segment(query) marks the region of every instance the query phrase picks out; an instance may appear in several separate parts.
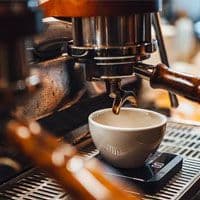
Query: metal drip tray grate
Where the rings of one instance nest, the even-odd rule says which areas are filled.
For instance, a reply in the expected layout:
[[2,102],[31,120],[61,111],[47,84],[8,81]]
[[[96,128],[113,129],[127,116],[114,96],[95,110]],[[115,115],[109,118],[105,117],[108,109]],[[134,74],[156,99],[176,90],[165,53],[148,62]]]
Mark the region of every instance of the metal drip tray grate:
[[0,199],[4,199],[23,200],[68,200],[70,199],[68,195],[63,191],[59,184],[54,180],[50,178],[47,178],[46,174],[35,169],[30,171],[26,177],[14,183],[16,184],[12,187],[7,189],[2,192],[0,192]]
[[200,160],[200,127],[179,124],[169,123],[167,129],[167,133],[165,138],[160,148],[161,151],[173,153],[182,155],[184,157],[193,159]]
[[[165,137],[161,145],[159,150],[165,152],[173,153],[182,155],[184,158],[183,166],[182,170],[173,177],[165,187],[153,196],[147,195],[143,198],[146,200],[172,200],[187,199],[186,195],[191,194],[190,189],[195,186],[200,189],[198,185],[200,181],[200,127],[191,125],[181,124],[182,123],[169,122],[167,128],[167,132]],[[53,179],[47,177],[44,173],[34,169],[24,175],[23,174],[23,178],[17,178],[17,180],[12,181],[12,184],[8,184],[4,186],[4,190],[0,193],[0,199],[29,200],[69,200],[70,198]],[[82,153],[88,158],[93,157],[99,153],[91,143],[82,149]],[[132,193],[132,191],[128,191],[126,192]]]

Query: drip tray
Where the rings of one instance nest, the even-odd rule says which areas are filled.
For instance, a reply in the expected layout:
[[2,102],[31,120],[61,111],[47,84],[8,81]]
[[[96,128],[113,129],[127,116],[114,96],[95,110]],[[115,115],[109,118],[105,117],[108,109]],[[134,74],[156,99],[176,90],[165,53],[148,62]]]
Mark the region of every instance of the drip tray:
[[[193,197],[195,193],[199,190],[200,180],[200,126],[189,125],[173,122],[168,122],[166,135],[159,149],[160,153],[161,152],[171,153],[181,155],[184,159],[182,168],[160,191],[153,195],[145,195],[144,200],[179,200],[186,199],[188,200]],[[70,200],[70,197],[62,189],[53,179],[47,177],[46,174],[36,169],[32,169],[2,186],[0,194],[0,199],[29,200]],[[81,150],[82,154],[88,159],[89,159],[95,156],[99,153],[91,143],[89,145],[86,141],[86,145]],[[126,191],[129,193],[135,193],[132,191]]]

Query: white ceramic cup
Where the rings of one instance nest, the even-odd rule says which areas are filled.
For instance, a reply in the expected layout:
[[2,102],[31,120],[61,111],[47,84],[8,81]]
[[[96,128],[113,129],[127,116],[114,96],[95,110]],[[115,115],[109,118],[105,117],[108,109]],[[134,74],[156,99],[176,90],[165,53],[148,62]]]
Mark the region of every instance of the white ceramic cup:
[[114,166],[124,168],[132,168],[142,166],[150,155],[156,151],[160,144],[163,138],[165,131],[166,127],[167,119],[164,115],[151,111],[142,109],[134,108],[121,108],[120,115],[114,115],[111,109],[105,109],[96,111],[89,115],[89,127],[91,135],[95,144],[97,148],[101,154],[108,162]]

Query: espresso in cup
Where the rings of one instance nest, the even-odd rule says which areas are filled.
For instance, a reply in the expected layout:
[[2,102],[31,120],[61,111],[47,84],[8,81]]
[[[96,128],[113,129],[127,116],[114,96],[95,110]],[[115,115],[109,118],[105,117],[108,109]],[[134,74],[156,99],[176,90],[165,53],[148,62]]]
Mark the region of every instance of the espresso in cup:
[[90,114],[89,119],[89,127],[91,135],[95,145],[100,152],[100,153],[108,162],[114,166],[124,168],[132,168],[142,166],[150,155],[156,151],[160,144],[163,138],[165,131],[166,127],[167,119],[164,115],[151,111],[142,109],[134,108],[121,108],[120,115],[114,115],[111,109],[107,109],[99,110]]

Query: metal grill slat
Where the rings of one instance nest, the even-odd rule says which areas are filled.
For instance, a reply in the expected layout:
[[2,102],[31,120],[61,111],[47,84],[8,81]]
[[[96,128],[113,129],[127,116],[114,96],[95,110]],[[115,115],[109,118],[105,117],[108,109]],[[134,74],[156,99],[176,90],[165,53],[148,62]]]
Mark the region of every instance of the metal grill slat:
[[161,197],[157,197],[149,195],[147,195],[143,198],[146,200],[146,199],[151,200],[166,200]]
[[19,185],[14,188],[17,188],[27,192],[31,190],[31,188],[29,188],[26,186],[24,186],[20,184],[21,185]]
[[48,193],[52,195],[58,195],[60,193],[58,192],[57,192],[51,189],[52,190],[48,190],[43,188],[42,189],[38,189],[38,191],[42,192],[40,193],[48,194]]
[[50,200],[48,197],[48,199],[41,196],[42,195],[37,195],[36,193],[32,195],[29,195],[30,198],[40,200]]
[[17,192],[19,194],[25,194],[27,192],[24,190],[22,190],[18,188],[13,188],[12,191]]
[[160,192],[157,196],[165,199],[166,200],[170,200],[172,198],[168,195]]
[[166,187],[167,188],[171,189],[176,191],[180,189],[180,186],[177,186],[172,183],[171,184],[167,184]]
[[44,186],[43,188],[44,188],[51,191],[51,190],[55,191],[59,192],[57,193],[64,191],[59,187],[60,188],[55,187],[51,187],[48,183],[48,186]]
[[0,193],[2,199],[5,199],[6,197],[6,200],[16,200],[17,198],[18,197],[13,197],[8,194],[4,193],[2,194]]

